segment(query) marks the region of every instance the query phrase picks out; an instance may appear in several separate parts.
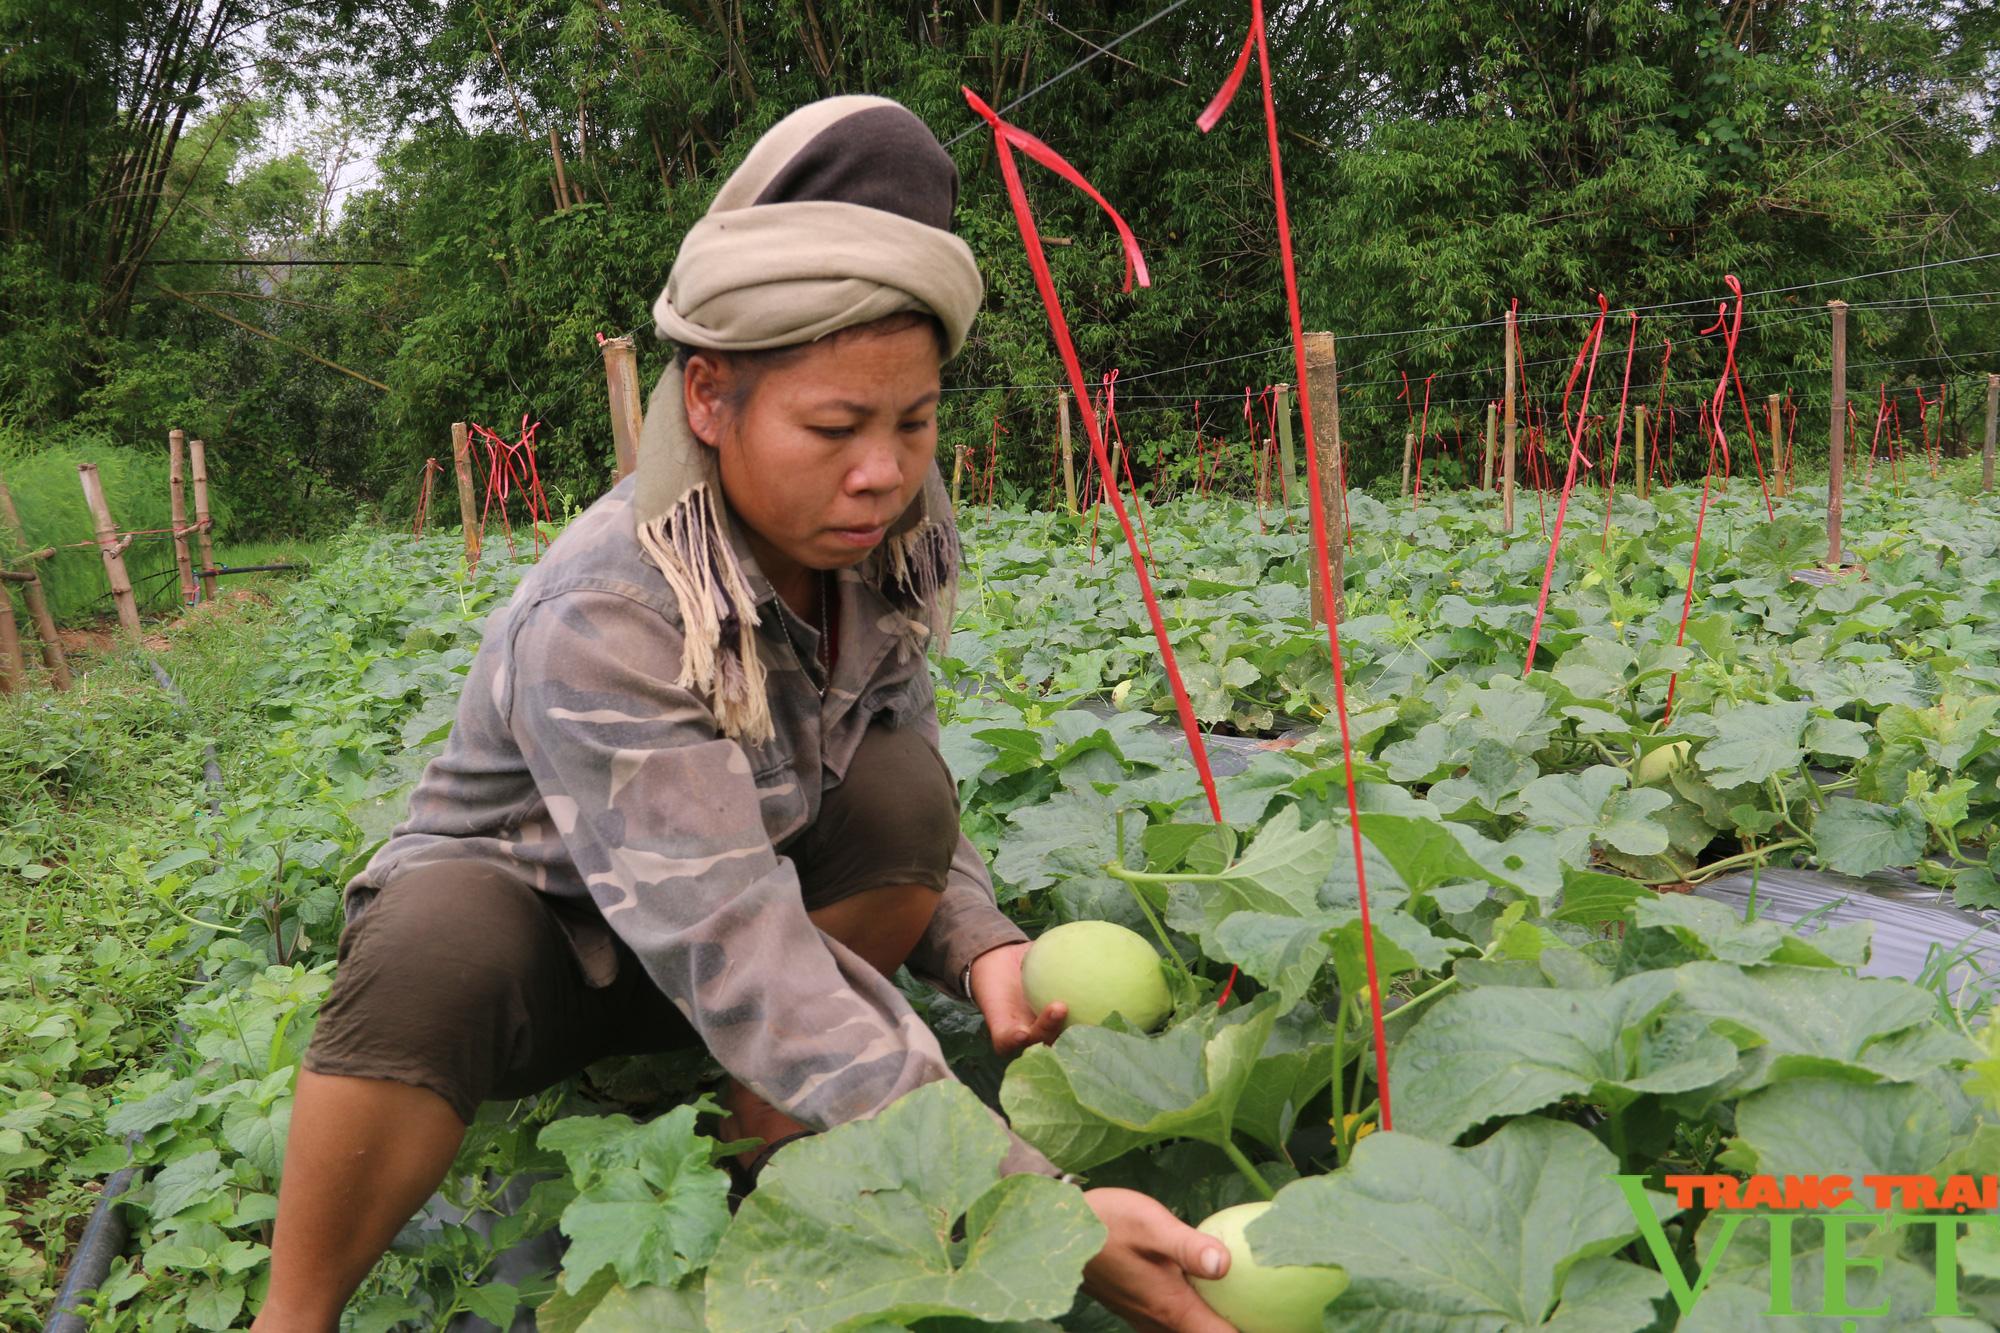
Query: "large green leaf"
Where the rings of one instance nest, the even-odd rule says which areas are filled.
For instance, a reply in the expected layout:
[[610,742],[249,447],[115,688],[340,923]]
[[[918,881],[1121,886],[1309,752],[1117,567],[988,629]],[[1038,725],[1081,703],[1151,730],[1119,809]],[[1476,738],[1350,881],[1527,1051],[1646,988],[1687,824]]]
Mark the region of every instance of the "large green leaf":
[[1391,866],[1409,889],[1418,892],[1449,884],[1476,881],[1528,893],[1523,881],[1527,863],[1506,844],[1496,843],[1468,826],[1414,815],[1362,813],[1362,834]]
[[1818,967],[1858,967],[1867,960],[1873,927],[1870,922],[1850,922],[1803,937],[1783,923],[1767,919],[1748,922],[1729,905],[1689,894],[1666,894],[1634,903],[1632,919],[1636,926],[1670,929],[1686,943],[1717,961],[1746,965],[1769,962]]
[[[1083,790],[1062,790],[1043,803],[1014,810],[1008,817],[1012,827],[992,865],[995,873],[1024,892],[1045,888],[1067,877],[1102,877],[1102,866],[1118,859],[1117,829],[1122,803],[1086,784]],[[1127,810],[1124,815],[1128,864],[1137,861],[1147,820],[1142,812]]]
[[1579,773],[1549,774],[1528,784],[1521,794],[1521,812],[1528,823],[1549,830],[1556,836],[1563,860],[1570,865],[1587,865],[1592,844],[1602,843],[1629,855],[1648,856],[1664,852],[1669,844],[1668,827],[1653,817],[1673,802],[1669,794],[1648,786],[1625,791],[1629,776],[1622,770],[1605,765],[1594,765]]
[[[927,1316],[962,1315],[995,1322],[1052,1317],[1070,1309],[1084,1263],[1100,1249],[1107,1234],[1079,1190],[1038,1175],[997,1175],[1009,1144],[1005,1132],[967,1087],[949,1080],[920,1087],[869,1120],[847,1124],[797,1142],[773,1158],[725,1234],[706,1275],[706,1327],[714,1333],[805,1333],[876,1321],[897,1324]],[[965,1240],[953,1241],[954,1224],[963,1218]]]
[[1552,920],[1590,926],[1606,924],[1623,919],[1627,911],[1634,903],[1651,899],[1658,896],[1643,884],[1618,876],[1586,871],[1571,870],[1564,875],[1561,903],[1550,915]]
[[[1938,1282],[1929,1263],[1863,1250],[1864,1227],[1854,1227],[1849,1254],[1839,1275],[1848,1309],[1870,1311],[1864,1323],[1853,1318],[1817,1314],[1829,1277],[1824,1249],[1802,1245],[1800,1232],[1811,1229],[1795,1223],[1791,1238],[1789,1313],[1771,1314],[1771,1264],[1767,1256],[1758,1264],[1733,1267],[1707,1288],[1676,1328],[1678,1333],[1841,1333],[1862,1328],[1883,1333],[1976,1333],[1994,1326],[1984,1318],[1936,1318]],[[1752,1232],[1769,1226],[1763,1218],[1743,1219],[1731,1247],[1743,1246]],[[1705,1235],[1717,1222],[1713,1217],[1703,1229]]]
[[1688,719],[1688,729],[1712,736],[1697,752],[1696,761],[1716,787],[1725,789],[1767,779],[1797,766],[1805,758],[1802,737],[1812,707],[1802,701],[1764,704],[1744,704],[1703,717]]
[[1922,816],[1906,803],[1892,806],[1841,797],[1831,798],[1812,828],[1819,864],[1836,872],[1863,876],[1885,868],[1915,865],[1925,849],[1927,834]]
[[1586,1097],[1616,1113],[1643,1094],[1686,1092],[1715,1083],[1735,1071],[1738,1051],[1727,1039],[1665,1013],[1676,1001],[1673,975],[1649,971],[1600,990],[1545,989],[1489,985],[1444,998],[1393,1048],[1390,1084],[1398,1094],[1398,1130],[1448,1142],[1488,1119],[1536,1110],[1570,1096]]
[[1066,1170],[1081,1171],[1150,1142],[1171,1138],[1192,1138],[1222,1146],[1231,1136],[1239,1103],[1257,1070],[1279,1014],[1276,995],[1266,995],[1225,1016],[1206,1013],[1152,1037],[1103,1028],[1071,1027],[1054,1044],[1031,1047],[1008,1068],[1000,1099],[1014,1130]]
[[[612,1287],[579,1326],[578,1333],[704,1333],[702,1290],[697,1285],[683,1288],[644,1287],[635,1289]],[[538,1316],[537,1330],[547,1330],[549,1325]]]
[[576,1295],[601,1269],[610,1268],[621,1285],[672,1285],[707,1264],[728,1222],[728,1176],[710,1164],[714,1141],[694,1130],[697,1110],[717,1108],[705,1098],[702,1104],[684,1104],[642,1126],[621,1115],[568,1117],[550,1124],[540,1135],[541,1146],[563,1153],[580,1190],[564,1211],[559,1225],[571,1243],[565,1258],[563,1286]]
[[1428,799],[1442,812],[1450,815],[1472,805],[1493,815],[1509,815],[1519,811],[1521,791],[1540,774],[1535,761],[1494,740],[1482,739],[1474,745],[1465,759],[1463,771],[1435,783],[1428,792]]
[[1636,655],[1622,644],[1608,639],[1589,639],[1564,653],[1552,672],[1556,679],[1581,699],[1606,699],[1621,695],[1626,685],[1626,673],[1638,663]]
[[1695,962],[1675,969],[1684,1003],[1753,1057],[1735,1087],[1741,1092],[1791,1078],[1822,1077],[1861,1083],[1915,1079],[1935,1068],[1935,1057],[1948,1047],[1970,1059],[1970,1042],[1960,1045],[1943,1032],[1916,1042],[1889,1040],[1930,1020],[1937,1001],[1927,992],[1902,980],[1857,977],[1826,967],[1771,966],[1747,969],[1720,962]]
[[1302,918],[1319,913],[1319,889],[1331,872],[1343,829],[1327,821],[1306,826],[1298,806],[1289,804],[1257,831],[1239,859],[1225,869],[1205,874],[1188,871],[1175,876],[1184,881],[1171,891],[1169,921],[1175,928],[1204,936],[1216,930],[1230,916],[1244,911],[1280,917]]
[[[1210,955],[1236,966],[1281,996],[1281,1009],[1299,1002],[1330,959],[1338,962],[1360,951],[1362,936],[1359,909],[1333,909],[1298,918],[1246,911],[1232,914],[1203,942]],[[1407,913],[1395,908],[1376,906],[1371,913],[1378,977],[1385,979],[1418,969],[1437,970],[1447,961],[1452,946]],[[1351,968],[1343,968],[1342,984],[1350,993],[1360,984]]]
[[[1667,1292],[1660,1275],[1609,1257],[1638,1235],[1639,1224],[1613,1178],[1619,1168],[1611,1153],[1580,1127],[1531,1117],[1511,1122],[1475,1148],[1457,1149],[1402,1132],[1378,1133],[1360,1142],[1347,1170],[1296,1182],[1281,1191],[1273,1208],[1249,1227],[1245,1236],[1263,1264],[1339,1264],[1354,1283],[1328,1310],[1326,1327],[1386,1333],[1490,1333],[1553,1328],[1583,1333],[1635,1333],[1653,1323],[1653,1301]],[[1656,1217],[1671,1217],[1671,1200],[1652,1195]]]
[[1742,1099],[1735,1114],[1739,1150],[1731,1153],[1733,1164],[1769,1175],[1847,1175],[1857,1182],[1869,1175],[1905,1175],[1930,1172],[1944,1156],[1951,1142],[1951,1119],[1938,1094],[1919,1084],[1858,1085],[1844,1080],[1800,1078],[1770,1086]]

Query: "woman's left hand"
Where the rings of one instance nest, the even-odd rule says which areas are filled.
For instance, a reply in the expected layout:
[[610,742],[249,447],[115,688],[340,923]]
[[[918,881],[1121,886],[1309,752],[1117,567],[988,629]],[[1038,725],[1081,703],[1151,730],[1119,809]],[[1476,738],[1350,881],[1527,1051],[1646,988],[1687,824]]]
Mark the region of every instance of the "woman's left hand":
[[1053,1043],[1062,1031],[1067,1017],[1067,1005],[1056,1001],[1038,1015],[1026,996],[1020,969],[1031,944],[1024,942],[994,948],[978,956],[972,963],[972,994],[986,1021],[996,1053],[1009,1057],[1037,1043]]

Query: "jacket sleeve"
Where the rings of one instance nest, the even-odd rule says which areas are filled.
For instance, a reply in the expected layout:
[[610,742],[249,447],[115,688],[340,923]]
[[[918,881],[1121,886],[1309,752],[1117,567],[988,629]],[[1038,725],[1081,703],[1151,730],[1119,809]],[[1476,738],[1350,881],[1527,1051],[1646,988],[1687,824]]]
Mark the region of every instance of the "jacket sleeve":
[[[966,967],[981,954],[1004,945],[1029,941],[1028,935],[996,904],[996,895],[984,857],[962,830],[947,875],[946,887],[932,920],[905,963],[913,975],[953,998],[969,1000],[962,983]],[[940,747],[940,731],[934,696],[928,689],[911,722],[936,752]],[[939,752],[940,766],[950,771]]]
[[[676,685],[682,641],[677,624],[649,604],[613,591],[572,591],[524,607],[512,629],[511,673],[494,686],[516,742],[562,840],[606,921],[699,1034],[720,1064],[771,1105],[816,1130],[871,1117],[920,1085],[952,1077],[935,1037],[890,980],[810,921],[792,862],[774,850],[760,817],[760,793],[743,747],[722,734],[705,699]],[[1051,1162],[1011,1131],[1003,1173],[1061,1174]]]

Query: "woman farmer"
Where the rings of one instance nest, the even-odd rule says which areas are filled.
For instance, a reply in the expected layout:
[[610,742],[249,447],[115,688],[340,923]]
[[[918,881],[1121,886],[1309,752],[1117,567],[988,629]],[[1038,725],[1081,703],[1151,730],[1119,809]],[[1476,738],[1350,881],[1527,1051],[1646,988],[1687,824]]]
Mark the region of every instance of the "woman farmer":
[[[325,1330],[391,1239],[442,1180],[481,1101],[528,1095],[606,1056],[703,1045],[730,1074],[720,1137],[764,1140],[739,1161],[746,1187],[769,1154],[790,1138],[874,1115],[917,1086],[951,1077],[937,1041],[890,979],[899,966],[980,1008],[1002,1055],[1055,1037],[1065,1014],[1028,1005],[1019,972],[1027,938],[997,907],[983,860],[958,828],[955,788],[942,758],[925,649],[946,635],[958,569],[958,537],[935,459],[941,363],[960,349],[984,293],[971,250],[948,229],[959,183],[952,161],[912,113],[879,97],[840,97],[802,108],[765,134],[684,240],[654,316],[681,353],[653,392],[635,473],[572,523],[487,626],[446,751],[423,774],[406,820],[351,885],[338,972],[299,1077],[260,1330]],[[1110,1234],[1085,1271],[1085,1288],[1141,1329],[1229,1333],[1186,1281],[1227,1254],[1143,1193],[1095,1188],[1084,1193]],[[1012,1131],[1002,1172],[1062,1173]]]

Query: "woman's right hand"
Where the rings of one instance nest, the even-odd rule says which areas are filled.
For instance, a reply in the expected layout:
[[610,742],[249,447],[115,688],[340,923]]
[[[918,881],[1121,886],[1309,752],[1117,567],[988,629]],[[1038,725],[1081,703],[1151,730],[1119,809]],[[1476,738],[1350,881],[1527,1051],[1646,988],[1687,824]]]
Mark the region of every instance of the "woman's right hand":
[[1189,1282],[1189,1276],[1218,1277],[1227,1272],[1230,1256],[1222,1243],[1183,1222],[1164,1206],[1146,1194],[1122,1188],[1086,1189],[1084,1196],[1110,1233],[1104,1246],[1084,1267],[1083,1289],[1140,1333],[1235,1333],[1232,1325],[1208,1308]]

